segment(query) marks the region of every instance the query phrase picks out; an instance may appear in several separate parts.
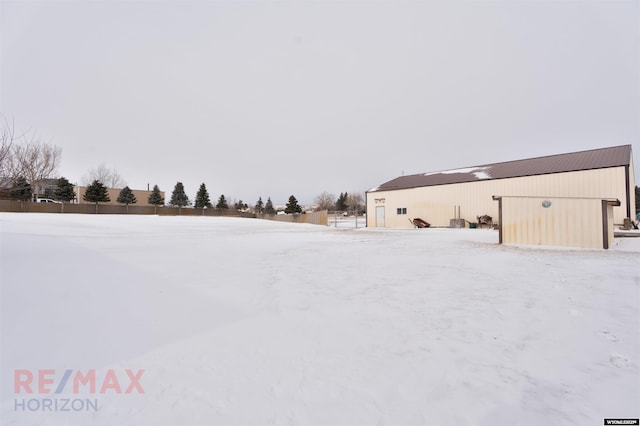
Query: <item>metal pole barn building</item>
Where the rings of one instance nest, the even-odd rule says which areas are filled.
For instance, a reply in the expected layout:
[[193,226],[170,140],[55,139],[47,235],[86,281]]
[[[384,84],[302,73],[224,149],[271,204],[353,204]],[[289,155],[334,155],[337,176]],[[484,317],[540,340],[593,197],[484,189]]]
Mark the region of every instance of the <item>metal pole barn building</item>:
[[[433,226],[446,227],[456,224],[477,223],[479,216],[489,215],[493,218],[494,223],[498,223],[499,207],[493,196],[511,197],[579,198],[620,201],[620,205],[612,207],[613,223],[622,224],[624,218],[633,218],[635,214],[635,187],[631,145],[611,147],[458,169],[397,177],[366,192],[367,227],[410,228],[415,226],[413,220],[417,218]],[[568,209],[566,215],[576,214]]]

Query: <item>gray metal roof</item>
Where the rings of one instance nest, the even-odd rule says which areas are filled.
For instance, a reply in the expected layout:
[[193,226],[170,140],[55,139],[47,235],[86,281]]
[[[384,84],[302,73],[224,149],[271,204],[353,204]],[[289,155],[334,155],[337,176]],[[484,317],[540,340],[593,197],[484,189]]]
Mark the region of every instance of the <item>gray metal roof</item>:
[[595,169],[625,166],[630,165],[631,153],[631,145],[618,146],[578,152],[554,155],[513,161],[428,173],[409,175],[396,178],[368,191],[372,192],[403,189],[487,180],[539,175]]

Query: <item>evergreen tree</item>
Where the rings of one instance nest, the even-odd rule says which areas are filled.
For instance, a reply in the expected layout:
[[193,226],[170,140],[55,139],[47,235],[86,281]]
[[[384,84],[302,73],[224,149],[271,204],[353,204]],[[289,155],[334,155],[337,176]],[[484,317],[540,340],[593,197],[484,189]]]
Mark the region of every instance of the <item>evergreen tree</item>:
[[255,213],[260,214],[262,214],[263,213],[265,209],[264,207],[264,203],[261,198],[260,196],[258,201],[257,201],[254,209]]
[[118,197],[117,200],[118,203],[126,204],[127,208],[127,213],[128,211],[128,205],[130,204],[134,204],[138,201],[137,200],[134,193],[132,191],[128,186],[125,186],[120,192]]
[[216,206],[217,209],[228,209],[229,207],[225,198],[224,195],[221,195],[218,200],[218,202]]
[[343,193],[341,193],[336,202],[336,210],[340,211],[344,211],[348,210],[347,202],[348,196],[347,192]]
[[188,197],[185,192],[183,184],[181,182],[177,182],[171,196],[170,205],[179,207],[179,209],[190,204],[190,201]]
[[98,180],[94,180],[86,189],[85,193],[83,196],[83,201],[94,202],[96,207],[96,214],[98,211],[98,203],[103,202],[111,202],[108,192],[107,188]]
[[198,191],[196,195],[195,203],[195,207],[204,209],[205,207],[208,208],[212,207],[212,206],[208,192],[204,183],[203,182],[200,186]]
[[157,208],[157,206],[160,206],[164,205],[164,199],[161,194],[158,185],[154,185],[153,189],[151,193],[148,198],[148,203],[154,206],[154,215]]
[[74,189],[74,185],[69,182],[66,178],[62,177],[58,179],[56,188],[54,191],[53,198],[59,201],[68,202],[74,199],[76,195]]
[[302,209],[294,195],[290,195],[288,202],[285,209],[285,213],[290,214],[301,213]]
[[271,200],[269,196],[268,198],[265,206],[264,213],[270,215],[275,215],[276,213],[275,209]]
[[18,200],[22,202],[32,199],[32,189],[31,185],[27,181],[25,177],[21,176],[14,181],[12,186],[10,190],[10,198]]
[[240,200],[234,203],[234,209],[240,211],[244,210],[248,208],[248,205],[241,200]]

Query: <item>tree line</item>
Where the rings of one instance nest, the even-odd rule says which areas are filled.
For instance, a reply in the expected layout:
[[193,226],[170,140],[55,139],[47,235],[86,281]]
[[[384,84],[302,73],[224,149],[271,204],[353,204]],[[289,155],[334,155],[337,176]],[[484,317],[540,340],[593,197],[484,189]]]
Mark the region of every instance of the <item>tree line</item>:
[[364,197],[361,193],[355,192],[349,193],[345,192],[340,194],[336,199],[335,195],[325,191],[318,195],[315,199],[316,208],[319,210],[323,210],[347,212],[353,212],[357,214],[361,213],[365,211]]
[[[62,151],[60,147],[43,142],[32,133],[17,134],[12,124],[0,116],[0,176],[1,182],[0,191],[12,199],[23,201],[32,200],[35,194],[32,185],[50,178],[55,175],[61,159]],[[82,197],[85,202],[97,203],[111,202],[107,188],[122,188],[116,201],[125,205],[136,204],[138,200],[125,181],[115,169],[110,169],[104,163],[90,170],[81,178],[86,190]],[[317,210],[364,211],[363,194],[343,192],[339,197],[324,191],[315,200]],[[244,211],[249,210],[249,205],[240,200],[230,206],[224,195],[220,195],[214,207],[204,183],[202,183],[194,199],[194,208],[234,209]],[[69,202],[75,199],[74,184],[64,177],[59,177],[53,192],[50,197],[61,202]],[[177,182],[168,205],[180,207],[190,206],[191,202],[186,194],[182,182]],[[278,214],[269,196],[265,203],[260,196],[252,208],[255,213],[271,215]],[[156,207],[166,204],[156,184],[146,202]],[[283,212],[289,214],[301,213],[302,209],[294,195],[291,195]]]
[[[177,182],[171,195],[169,205],[180,207],[191,206],[191,201],[187,195],[181,182]],[[201,183],[195,197],[194,207],[199,209],[214,208],[212,203],[205,183]],[[277,213],[270,196],[265,203],[260,196],[252,210],[257,214],[273,215]],[[284,211],[285,213],[289,214],[302,213],[302,208],[294,195],[291,195]],[[231,209],[223,193],[221,194],[217,201],[215,208],[224,210]],[[233,210],[246,211],[249,209],[249,205],[241,200],[233,204]]]
[[[197,191],[193,205],[194,208],[201,209],[213,208],[223,210],[232,209],[242,211],[247,211],[250,207],[241,200],[237,201],[231,207],[223,193],[220,195],[215,206],[212,204],[210,196],[205,183],[202,183]],[[96,204],[96,208],[99,203],[111,201],[107,188],[103,183],[98,180],[94,180],[87,188],[83,195],[83,199],[88,202],[92,202]],[[175,186],[168,204],[169,206],[181,208],[191,206],[192,203],[185,191],[183,183],[178,181]],[[272,215],[277,214],[277,212],[270,197],[268,197],[265,204],[260,196],[253,209],[255,213],[260,214]],[[131,189],[126,185],[120,192],[116,202],[128,205],[135,204],[137,200]],[[147,199],[148,204],[158,207],[162,206],[166,203],[157,184],[153,188]],[[299,204],[295,196],[291,195],[284,211],[285,213],[290,214],[302,213],[302,208]]]

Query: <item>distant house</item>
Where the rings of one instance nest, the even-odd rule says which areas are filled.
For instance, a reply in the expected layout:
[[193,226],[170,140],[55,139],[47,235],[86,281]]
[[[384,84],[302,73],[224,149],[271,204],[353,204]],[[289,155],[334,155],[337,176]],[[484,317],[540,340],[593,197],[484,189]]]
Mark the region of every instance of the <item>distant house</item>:
[[33,198],[35,200],[41,198],[47,198],[52,199],[58,184],[58,179],[42,179],[31,183]]
[[631,144],[592,150],[442,171],[402,176],[381,184],[366,193],[368,227],[413,228],[412,218],[420,218],[434,226],[450,226],[452,219],[461,219],[461,223],[477,221],[479,216],[489,215],[497,222],[499,214],[499,203],[492,197],[544,197],[589,198],[604,200],[620,200],[620,205],[611,205],[614,224],[622,224],[624,218],[633,218],[635,206],[634,177]]
[[[138,206],[152,206],[148,203],[148,199],[152,191],[146,190],[140,190],[132,189],[132,191],[135,196],[137,201],[135,205]],[[118,197],[122,189],[112,188],[108,188],[108,192],[110,200],[110,202],[106,203],[100,203],[107,205],[122,205],[117,202]],[[76,198],[75,202],[79,204],[93,204],[92,202],[88,202],[83,199],[83,197],[86,192],[86,186],[76,186],[75,189],[76,194]],[[164,199],[165,197],[165,191],[160,191],[161,198]]]
[[[38,181],[30,183],[33,197],[34,200],[40,198],[52,198],[54,192],[57,186],[58,179],[43,179]],[[14,179],[9,177],[0,177],[0,198],[5,199],[10,199],[10,194],[14,184]]]

